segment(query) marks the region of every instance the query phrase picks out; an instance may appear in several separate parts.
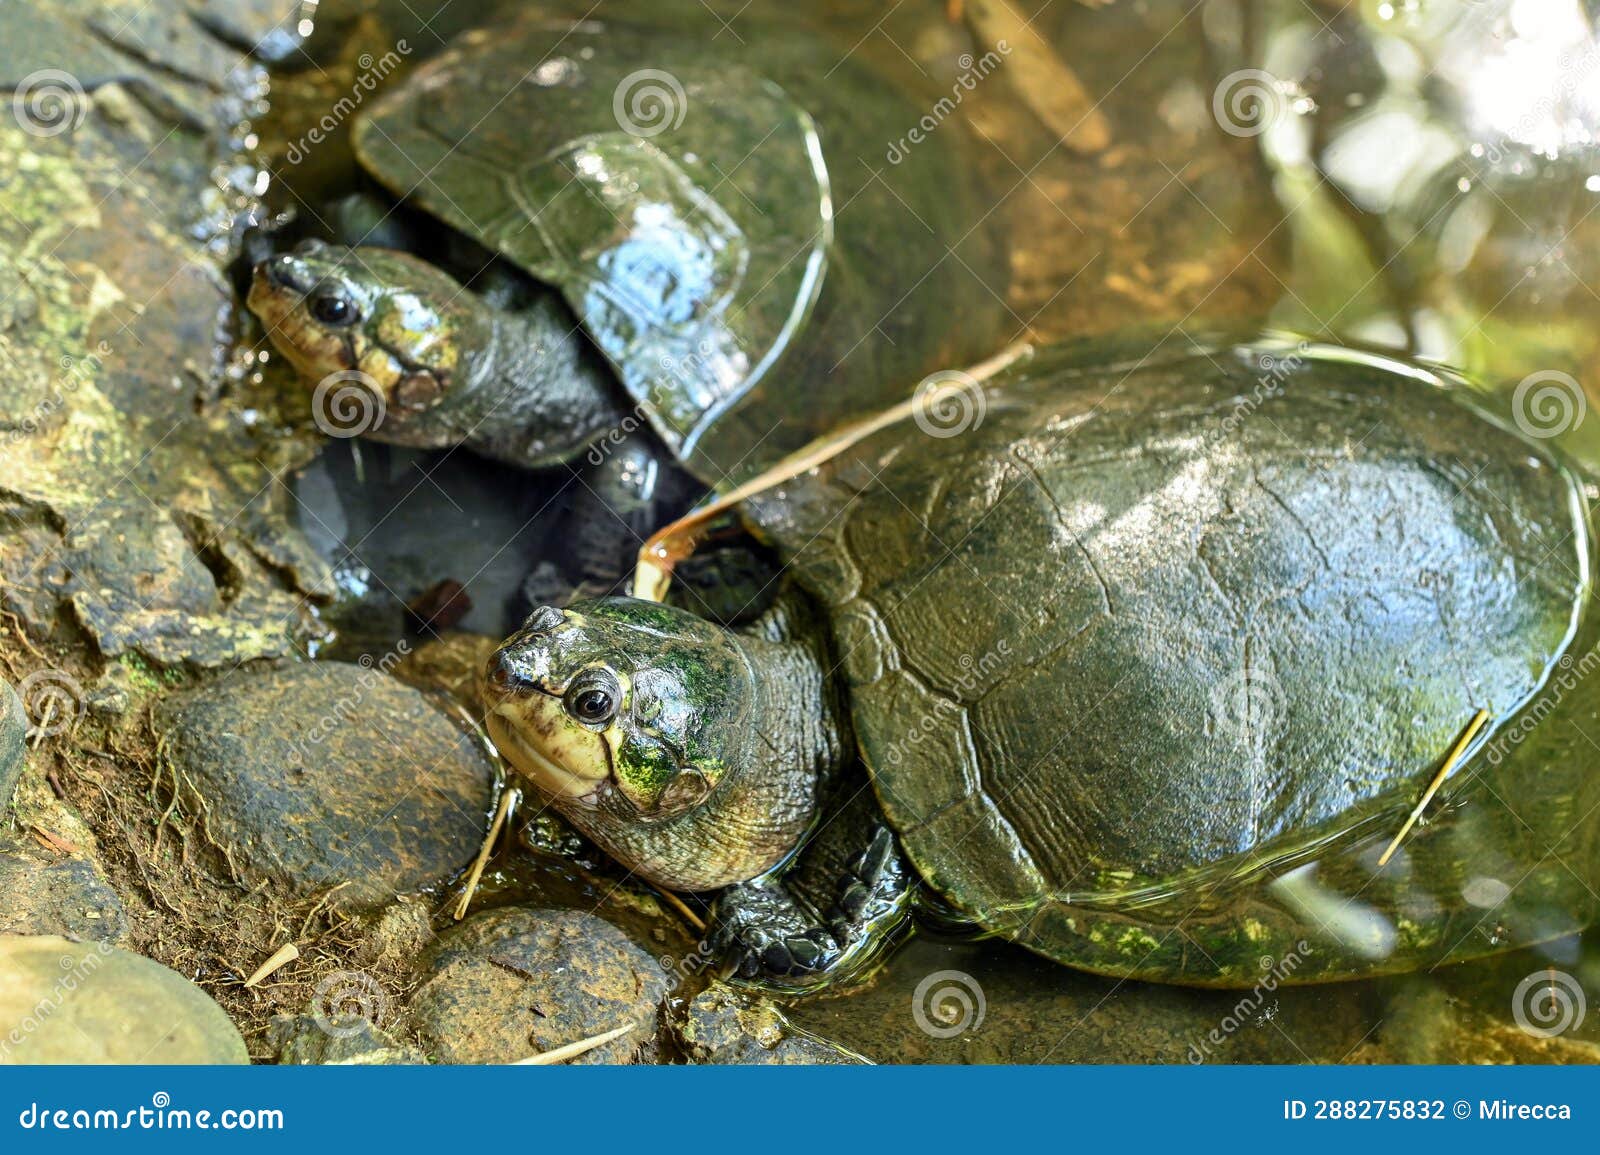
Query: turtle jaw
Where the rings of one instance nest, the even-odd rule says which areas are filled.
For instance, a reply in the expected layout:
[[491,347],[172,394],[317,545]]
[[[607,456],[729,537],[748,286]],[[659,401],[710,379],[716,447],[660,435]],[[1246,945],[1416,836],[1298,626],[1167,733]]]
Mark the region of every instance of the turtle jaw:
[[487,713],[487,726],[493,742],[514,768],[554,801],[592,809],[599,805],[603,787],[611,775],[610,749],[601,735],[568,725],[560,699],[538,690],[502,694]]

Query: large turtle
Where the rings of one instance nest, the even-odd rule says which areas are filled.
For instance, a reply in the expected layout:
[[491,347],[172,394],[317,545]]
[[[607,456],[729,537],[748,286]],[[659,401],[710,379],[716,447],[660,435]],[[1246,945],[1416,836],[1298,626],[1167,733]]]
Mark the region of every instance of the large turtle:
[[[915,403],[821,444],[719,505],[776,548],[804,593],[740,633],[655,601],[615,597],[538,610],[488,663],[488,727],[503,752],[585,834],[630,869],[667,888],[717,891],[720,932],[747,976],[819,981],[868,956],[900,917],[907,880],[918,877],[960,917],[1079,969],[1204,986],[1303,981],[1394,971],[1571,933],[1591,920],[1600,757],[1586,734],[1600,715],[1600,684],[1565,677],[1576,654],[1595,659],[1590,511],[1582,483],[1554,451],[1481,408],[1454,379],[1373,356],[1262,341],[1122,361],[1058,350],[1005,369],[968,395],[968,427],[951,437]],[[667,532],[648,557],[658,567],[718,523],[710,512]],[[1381,853],[1441,767],[1453,772],[1390,862]],[[1490,717],[1457,763],[1446,757],[1480,710]],[[873,786],[848,806],[857,751]]]
[[248,300],[280,350],[310,380],[381,393],[381,417],[369,435],[401,444],[437,447],[465,442],[492,456],[529,466],[569,459],[609,433],[648,422],[697,477],[716,485],[759,470],[842,419],[877,410],[931,370],[988,355],[1002,344],[1009,267],[959,125],[951,122],[890,163],[885,150],[927,114],[922,105],[796,17],[749,12],[730,36],[701,4],[647,12],[574,20],[535,4],[509,23],[468,33],[359,116],[352,136],[360,163],[395,194],[526,270],[551,291],[517,313],[498,310],[438,269],[403,251],[310,244],[259,264]]

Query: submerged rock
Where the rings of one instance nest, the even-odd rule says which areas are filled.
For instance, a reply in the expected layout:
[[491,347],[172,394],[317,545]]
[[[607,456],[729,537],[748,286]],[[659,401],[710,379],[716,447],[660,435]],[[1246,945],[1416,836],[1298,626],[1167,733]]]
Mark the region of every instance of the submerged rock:
[[342,885],[329,901],[345,908],[376,906],[400,894],[438,883],[471,860],[482,837],[491,803],[493,773],[481,749],[417,691],[374,669],[331,661],[243,671],[166,700],[157,713],[174,779],[182,783],[185,804],[202,810],[210,837],[252,881],[266,879],[299,896]]
[[411,1012],[432,1056],[447,1063],[509,1063],[630,1024],[631,1032],[571,1061],[578,1063],[624,1063],[651,1060],[659,1007],[669,983],[654,959],[612,924],[585,912],[502,908],[475,915],[436,941],[423,961],[427,979],[411,999]]
[[230,1019],[201,989],[174,972],[142,956],[105,944],[76,943],[58,936],[0,936],[0,1064],[241,1064],[249,1062],[244,1040]]
[[868,1063],[868,1059],[840,1045],[795,1028],[772,1001],[743,993],[720,983],[714,983],[691,1002],[672,1031],[676,1042],[690,1062],[706,1064],[788,1065],[844,1065]]

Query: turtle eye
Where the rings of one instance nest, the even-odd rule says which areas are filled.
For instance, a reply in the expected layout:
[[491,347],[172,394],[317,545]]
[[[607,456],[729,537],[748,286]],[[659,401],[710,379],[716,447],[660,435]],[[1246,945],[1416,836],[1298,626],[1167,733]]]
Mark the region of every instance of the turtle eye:
[[616,715],[622,694],[615,678],[609,671],[597,670],[585,674],[567,690],[564,700],[566,711],[581,724],[591,727],[601,727],[610,722]]
[[330,326],[343,326],[351,323],[357,318],[357,310],[349,298],[338,292],[324,290],[318,292],[312,299],[310,305],[311,314],[317,321]]

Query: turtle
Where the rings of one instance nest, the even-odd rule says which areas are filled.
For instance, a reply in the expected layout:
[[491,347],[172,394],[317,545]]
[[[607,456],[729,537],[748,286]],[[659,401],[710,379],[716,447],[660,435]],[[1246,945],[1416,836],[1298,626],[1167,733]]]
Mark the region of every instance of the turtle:
[[[1582,731],[1600,711],[1600,690],[1567,672],[1600,659],[1589,601],[1593,545],[1588,483],[1555,445],[1526,433],[1483,393],[1444,370],[1263,333],[1135,352],[1093,341],[1034,351],[966,378],[965,421],[937,425],[923,396],[839,432],[659,534],[644,554],[632,595],[539,607],[488,661],[482,682],[486,727],[503,755],[585,836],[639,877],[713,901],[716,952],[744,979],[804,991],[859,975],[902,931],[920,923],[1006,938],[1077,970],[1192,986],[1236,987],[1384,974],[1570,934],[1593,919],[1598,761]],[[709,621],[659,596],[673,560],[722,532],[752,533],[780,556],[791,586],[763,616],[738,629]],[[1440,771],[1447,773],[1424,818],[1388,856],[1381,854]]]
[[359,164],[394,195],[532,276],[538,290],[516,310],[467,290],[447,272],[406,251],[310,242],[257,264],[247,300],[277,348],[310,384],[333,381],[379,402],[367,435],[406,446],[467,446],[524,467],[603,456],[620,434],[647,426],[701,483],[723,486],[755,473],[841,421],[882,409],[930,371],[989,355],[1007,342],[1009,257],[963,126],[952,119],[909,151],[885,150],[927,114],[914,92],[882,75],[794,14],[748,12],[735,39],[698,3],[582,20],[557,15],[558,5],[534,4],[502,23],[468,32],[357,114],[351,135]]

